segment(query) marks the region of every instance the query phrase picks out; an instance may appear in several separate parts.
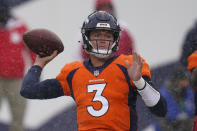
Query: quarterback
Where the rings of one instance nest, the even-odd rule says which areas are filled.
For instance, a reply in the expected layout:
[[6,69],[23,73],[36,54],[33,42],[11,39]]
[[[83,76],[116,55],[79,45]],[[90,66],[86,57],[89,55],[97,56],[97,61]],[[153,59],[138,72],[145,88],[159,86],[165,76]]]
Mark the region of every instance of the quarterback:
[[167,111],[166,102],[159,92],[153,88],[149,66],[143,58],[138,54],[134,52],[133,54],[127,56],[125,55],[114,56],[114,53],[118,50],[118,46],[121,30],[116,18],[110,14],[104,11],[96,11],[89,15],[82,25],[81,31],[83,39],[83,48],[91,57],[83,61],[69,63],[64,66],[56,78],[39,81],[42,70],[47,63],[57,56],[57,51],[54,51],[52,55],[42,58],[38,56],[34,64],[25,76],[23,82],[20,94],[27,99],[47,99],[56,98],[64,95],[68,96],[72,96],[76,103],[77,107],[77,122],[79,131],[129,131],[137,131],[137,124],[136,103],[137,95],[140,95],[148,108],[149,108],[151,112],[158,116],[164,117]]

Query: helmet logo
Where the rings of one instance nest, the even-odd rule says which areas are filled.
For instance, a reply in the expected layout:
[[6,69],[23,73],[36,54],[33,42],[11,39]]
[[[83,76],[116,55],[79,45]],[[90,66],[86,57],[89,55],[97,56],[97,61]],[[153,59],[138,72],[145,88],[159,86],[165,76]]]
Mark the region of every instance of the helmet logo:
[[96,27],[106,28],[110,28],[110,25],[107,23],[97,23]]

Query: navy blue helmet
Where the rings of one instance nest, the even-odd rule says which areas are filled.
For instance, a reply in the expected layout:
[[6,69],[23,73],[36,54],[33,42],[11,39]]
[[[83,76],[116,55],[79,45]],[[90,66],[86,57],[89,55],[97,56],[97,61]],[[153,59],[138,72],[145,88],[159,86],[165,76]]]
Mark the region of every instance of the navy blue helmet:
[[[97,56],[102,57],[110,55],[112,53],[116,52],[118,49],[118,45],[120,37],[121,30],[116,18],[107,12],[103,11],[95,11],[94,13],[90,14],[86,20],[84,22],[81,31],[83,39],[83,47],[88,53],[95,54]],[[103,30],[107,30],[112,32],[114,37],[114,39],[113,43],[112,48],[107,51],[107,53],[101,53],[97,51],[96,52],[93,48],[90,40],[89,37],[90,32],[94,30],[99,30],[99,29]]]

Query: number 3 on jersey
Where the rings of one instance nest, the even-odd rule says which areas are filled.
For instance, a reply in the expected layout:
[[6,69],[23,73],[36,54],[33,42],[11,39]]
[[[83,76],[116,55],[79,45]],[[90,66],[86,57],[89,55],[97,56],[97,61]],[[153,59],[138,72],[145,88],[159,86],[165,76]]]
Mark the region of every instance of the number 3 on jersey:
[[101,107],[99,110],[95,110],[93,106],[87,106],[87,110],[89,114],[95,117],[99,117],[103,115],[107,112],[109,107],[109,103],[107,99],[105,98],[107,97],[102,96],[102,93],[105,88],[106,84],[107,83],[100,83],[102,84],[98,84],[88,85],[87,87],[87,91],[88,93],[92,93],[93,91],[97,91],[96,92],[92,101],[95,102],[100,102],[102,106]]

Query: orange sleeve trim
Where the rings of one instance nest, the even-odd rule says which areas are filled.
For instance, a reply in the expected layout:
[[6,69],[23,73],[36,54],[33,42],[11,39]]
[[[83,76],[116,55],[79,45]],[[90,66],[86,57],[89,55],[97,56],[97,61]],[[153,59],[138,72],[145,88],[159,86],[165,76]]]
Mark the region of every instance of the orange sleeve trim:
[[150,68],[148,64],[144,61],[143,63],[142,72],[141,71],[142,76],[148,76],[151,80],[151,77]]
[[56,78],[60,83],[62,85],[63,91],[65,95],[70,96],[71,94],[68,84],[66,79],[67,73],[64,69],[65,68],[63,68],[60,73]]

